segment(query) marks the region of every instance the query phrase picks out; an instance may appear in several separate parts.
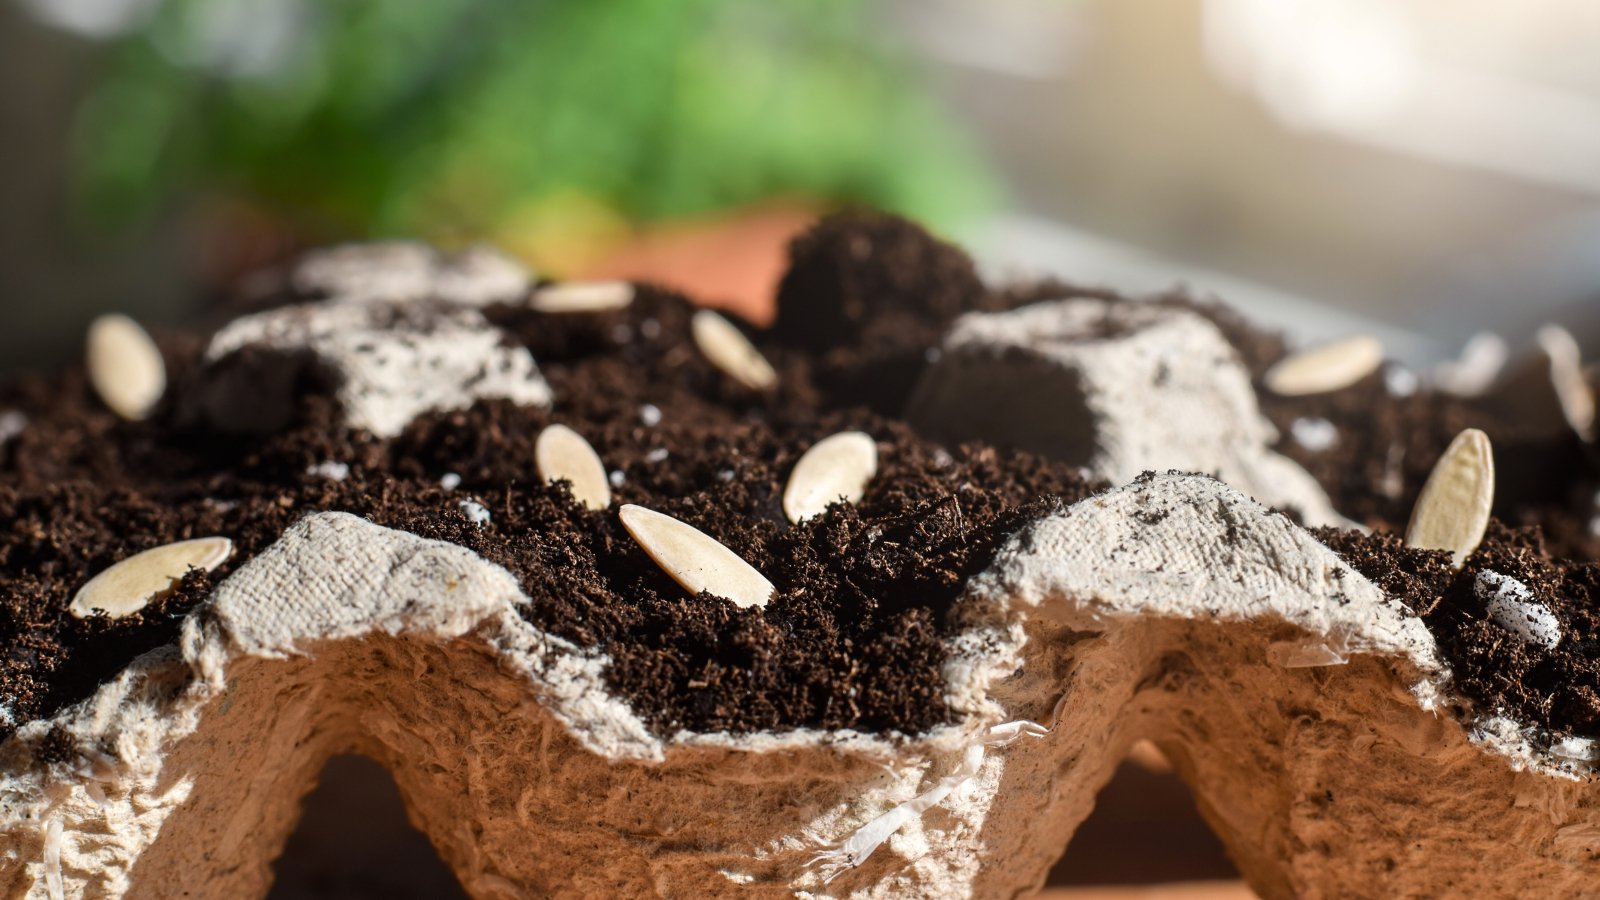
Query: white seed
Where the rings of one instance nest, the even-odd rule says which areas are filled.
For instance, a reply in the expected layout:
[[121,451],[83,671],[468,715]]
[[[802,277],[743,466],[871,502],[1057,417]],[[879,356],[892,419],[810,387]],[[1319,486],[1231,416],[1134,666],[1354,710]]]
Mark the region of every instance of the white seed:
[[1264,382],[1269,390],[1281,396],[1305,396],[1335,391],[1352,385],[1376,371],[1383,362],[1383,346],[1377,338],[1363,335],[1348,338],[1299,351],[1277,362],[1265,373]]
[[620,507],[619,515],[624,527],[652,560],[689,593],[696,595],[703,591],[728,599],[740,607],[764,607],[775,592],[774,586],[759,572],[722,544],[695,528],[675,518],[632,504]]
[[572,282],[543,286],[534,291],[529,300],[529,306],[536,311],[555,314],[592,313],[611,311],[626,308],[632,303],[635,295],[634,285],[625,281],[594,281],[590,282]]
[[96,319],[89,328],[87,343],[87,363],[89,379],[102,402],[120,417],[132,421],[141,420],[148,416],[164,394],[167,384],[165,366],[159,349],[142,327],[126,315],[110,314]]
[[564,480],[569,482],[572,495],[581,505],[593,510],[604,509],[611,504],[611,494],[606,471],[602,462],[590,444],[578,433],[567,426],[556,424],[543,429],[535,442],[535,462],[540,477],[548,482]]
[[1465,559],[1481,542],[1487,527],[1494,497],[1495,475],[1491,444],[1487,436],[1478,429],[1466,429],[1454,439],[1433,469],[1419,496],[1406,532],[1406,544],[1421,549],[1447,550],[1453,554],[1453,564],[1458,570]]
[[1504,339],[1491,332],[1479,332],[1468,340],[1456,358],[1439,364],[1433,371],[1433,380],[1441,390],[1463,397],[1474,397],[1485,393],[1500,375],[1509,358],[1509,349]]
[[739,383],[753,390],[766,390],[777,383],[777,374],[770,364],[740,331],[725,318],[708,310],[700,310],[694,314],[691,323],[693,339],[700,351],[712,364]]
[[1485,570],[1478,573],[1473,590],[1484,603],[1489,616],[1496,624],[1524,641],[1552,650],[1560,641],[1562,635],[1559,621],[1550,609],[1537,600],[1532,590],[1521,581],[1491,570]]
[[1549,361],[1549,373],[1562,413],[1568,424],[1585,441],[1595,440],[1596,402],[1594,388],[1588,380],[1582,367],[1580,351],[1576,339],[1566,328],[1551,324],[1540,328],[1536,336],[1536,342]]
[[190,568],[211,571],[228,559],[233,550],[232,540],[222,537],[208,537],[174,543],[144,551],[119,562],[96,575],[80,588],[69,605],[69,613],[85,619],[101,609],[109,618],[121,618],[137,612],[151,602],[172,591]]
[[806,518],[821,514],[829,504],[842,500],[852,504],[859,501],[877,471],[878,465],[877,445],[871,436],[857,430],[833,435],[818,442],[803,454],[794,467],[788,480],[783,497],[783,508],[790,521],[797,523]]

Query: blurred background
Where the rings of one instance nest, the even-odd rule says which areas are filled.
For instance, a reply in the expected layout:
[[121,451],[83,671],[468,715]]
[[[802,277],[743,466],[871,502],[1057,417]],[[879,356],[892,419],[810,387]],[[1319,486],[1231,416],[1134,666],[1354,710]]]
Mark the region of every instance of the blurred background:
[[[114,308],[158,324],[183,320],[240,274],[310,244],[353,238],[412,235],[451,245],[490,240],[552,276],[648,275],[761,317],[789,236],[820,210],[865,203],[915,216],[970,246],[995,278],[1046,274],[1144,292],[1186,282],[1304,340],[1366,330],[1418,366],[1452,356],[1477,331],[1498,331],[1515,347],[1545,320],[1567,323],[1592,357],[1600,352],[1600,18],[1600,6],[1581,0],[896,0],[447,0],[386,4],[353,0],[0,0],[0,370],[59,362],[76,354],[88,320]],[[1172,778],[1143,765],[1111,788],[1125,792],[1077,838],[1083,846],[1138,846],[1146,881],[1224,877],[1229,870]],[[1103,851],[1069,854],[1062,881],[1116,881]],[[1166,798],[1142,814],[1137,798]]]
[[448,244],[493,240],[552,276],[666,271],[719,301],[747,304],[768,290],[783,238],[815,211],[852,201],[908,213],[971,245],[998,276],[1045,272],[1148,291],[1184,281],[1302,336],[1366,328],[1418,364],[1454,353],[1475,330],[1497,329],[1515,344],[1548,318],[1565,322],[1600,353],[1600,30],[1600,6],[1575,0],[1163,0],[766,0],[433,0],[427,4],[316,0],[0,0],[0,348],[9,367],[74,353],[84,323],[112,307],[157,321],[174,320],[238,273],[312,243],[363,236],[418,235]]

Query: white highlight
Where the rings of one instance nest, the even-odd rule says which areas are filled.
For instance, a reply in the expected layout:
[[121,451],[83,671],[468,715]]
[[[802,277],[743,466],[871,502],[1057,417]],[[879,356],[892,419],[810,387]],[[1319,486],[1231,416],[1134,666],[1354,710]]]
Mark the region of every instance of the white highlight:
[[472,522],[480,528],[492,522],[492,516],[487,508],[475,500],[464,500],[459,503],[461,509]]
[[1325,452],[1337,443],[1339,435],[1337,426],[1325,418],[1315,417],[1300,417],[1291,424],[1291,434],[1295,441],[1304,448],[1312,452]]
[[1486,570],[1478,574],[1474,587],[1475,593],[1484,601],[1490,618],[1500,627],[1512,633],[1525,642],[1551,649],[1558,645],[1562,636],[1559,621],[1545,605],[1537,601],[1532,590],[1521,581],[1494,571]]
[[346,480],[350,473],[350,466],[346,463],[334,461],[323,461],[309,467],[306,473],[311,476],[318,476],[339,482]]
[[867,823],[837,845],[818,851],[806,866],[818,866],[823,883],[828,884],[840,874],[861,865],[895,832],[939,804],[978,775],[987,750],[992,747],[1003,747],[1024,736],[1043,737],[1053,732],[1059,723],[1061,709],[1068,697],[1064,694],[1057,704],[1049,728],[1025,719],[1004,723],[989,728],[982,738],[965,749],[960,765],[928,790],[898,805]]

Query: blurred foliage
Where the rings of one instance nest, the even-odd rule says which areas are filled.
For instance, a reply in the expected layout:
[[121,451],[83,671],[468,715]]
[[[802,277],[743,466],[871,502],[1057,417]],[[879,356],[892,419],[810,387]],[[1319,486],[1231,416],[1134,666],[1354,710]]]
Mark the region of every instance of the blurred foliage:
[[96,221],[125,224],[142,219],[171,199],[210,195],[238,198],[320,235],[414,233],[445,240],[499,234],[558,215],[645,220],[696,214],[783,195],[874,204],[940,222],[974,210],[987,201],[989,184],[966,139],[921,89],[915,70],[858,0],[166,0],[141,29],[119,41],[81,114],[76,148],[81,202]]

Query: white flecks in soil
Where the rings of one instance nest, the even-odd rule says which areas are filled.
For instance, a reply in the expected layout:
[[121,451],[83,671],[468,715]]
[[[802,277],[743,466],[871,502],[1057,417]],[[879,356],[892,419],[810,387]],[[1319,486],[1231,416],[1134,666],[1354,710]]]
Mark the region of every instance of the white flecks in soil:
[[1315,417],[1300,417],[1291,424],[1291,435],[1300,446],[1311,452],[1324,452],[1330,449],[1338,442],[1339,434],[1337,426],[1325,418]]
[[1548,607],[1538,601],[1530,588],[1519,580],[1491,570],[1479,572],[1473,590],[1483,602],[1492,621],[1525,642],[1549,649],[1554,648],[1561,640],[1561,629],[1559,621]]
[[489,510],[476,500],[469,499],[460,501],[459,505],[462,511],[472,523],[480,528],[492,522],[492,516]]
[[8,410],[0,413],[0,447],[4,445],[22,434],[26,428],[28,421],[27,417],[24,413],[14,410]]
[[453,491],[459,488],[462,482],[462,477],[459,473],[453,472],[446,472],[439,480],[440,487],[447,491]]
[[1396,397],[1409,397],[1416,393],[1420,386],[1420,380],[1416,374],[1406,367],[1396,364],[1391,364],[1385,368],[1384,373],[1385,386],[1390,395]]
[[350,466],[346,463],[335,461],[323,461],[309,467],[306,471],[307,476],[321,477],[338,482],[342,482],[348,478],[350,473]]
[[640,406],[638,413],[640,422],[647,427],[655,427],[662,421],[663,415],[661,410],[656,405],[646,403]]
[[645,456],[645,461],[653,464],[665,461],[669,456],[669,451],[665,448],[657,448],[649,451]]

